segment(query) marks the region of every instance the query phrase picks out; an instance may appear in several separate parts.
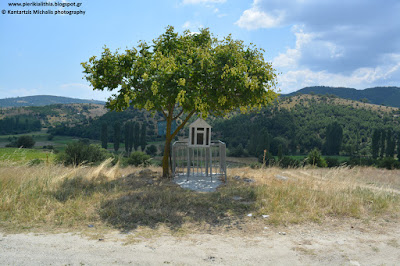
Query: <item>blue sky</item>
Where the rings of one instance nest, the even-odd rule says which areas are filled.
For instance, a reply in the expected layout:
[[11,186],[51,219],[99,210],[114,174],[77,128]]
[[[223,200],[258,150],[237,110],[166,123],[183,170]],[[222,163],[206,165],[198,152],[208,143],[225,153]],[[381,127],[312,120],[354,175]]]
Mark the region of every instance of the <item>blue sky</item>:
[[[76,4],[69,7],[47,6],[11,7],[9,3],[40,3],[43,1],[0,0],[0,10],[6,14],[0,13],[0,98],[34,95],[54,95],[90,99],[105,100],[111,93],[94,91],[83,78],[81,63],[88,60],[92,55],[100,55],[104,44],[113,50],[119,48],[136,47],[139,40],[145,40],[149,42],[160,35],[168,25],[174,26],[177,31],[182,32],[186,29],[196,31],[201,27],[207,27],[217,36],[222,37],[231,33],[234,38],[243,40],[246,44],[253,43],[258,47],[265,49],[265,58],[279,71],[278,86],[283,94],[306,87],[318,85],[350,87],[360,89],[377,86],[400,86],[400,0],[289,0],[285,1],[273,0],[170,0],[158,1],[112,0],[47,1],[54,4]],[[33,11],[35,10],[50,10],[54,14],[10,14],[17,11]],[[84,11],[86,14],[75,15],[55,14],[56,11]]]

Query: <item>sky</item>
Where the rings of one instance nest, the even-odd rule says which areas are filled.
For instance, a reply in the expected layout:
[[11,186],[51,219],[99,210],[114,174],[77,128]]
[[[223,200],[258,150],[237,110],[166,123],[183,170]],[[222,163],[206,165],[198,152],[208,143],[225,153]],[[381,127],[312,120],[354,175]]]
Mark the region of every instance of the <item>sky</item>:
[[378,86],[400,86],[400,0],[190,0],[170,0],[156,1],[116,0],[42,1],[0,0],[0,98],[20,97],[34,95],[52,95],[86,99],[106,100],[112,92],[94,91],[84,77],[80,63],[85,62],[92,56],[99,56],[105,45],[112,50],[136,47],[140,39],[150,42],[164,32],[167,25],[172,25],[180,33],[187,29],[195,33],[200,28],[209,28],[214,35],[221,38],[230,34],[235,38],[265,50],[265,60],[272,63],[278,74],[278,87],[282,93],[289,93],[308,86],[330,86],[363,89]]

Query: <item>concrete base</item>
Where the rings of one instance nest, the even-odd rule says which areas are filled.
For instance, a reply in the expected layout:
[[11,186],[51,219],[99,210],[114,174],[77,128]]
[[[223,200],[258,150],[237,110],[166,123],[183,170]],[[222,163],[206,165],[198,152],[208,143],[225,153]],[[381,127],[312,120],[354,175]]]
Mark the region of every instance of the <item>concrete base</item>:
[[181,174],[182,175],[177,175],[173,180],[176,184],[180,185],[182,188],[202,192],[211,192],[216,191],[217,187],[218,187],[223,183],[221,180],[219,175],[213,175],[212,179],[210,176],[205,176],[205,174],[198,174],[187,177],[187,175]]

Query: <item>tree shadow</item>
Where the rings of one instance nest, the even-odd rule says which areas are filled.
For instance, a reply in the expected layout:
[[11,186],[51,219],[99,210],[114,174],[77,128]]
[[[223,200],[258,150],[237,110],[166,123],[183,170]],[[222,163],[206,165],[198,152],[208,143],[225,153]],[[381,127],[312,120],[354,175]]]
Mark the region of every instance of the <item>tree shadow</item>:
[[101,203],[99,214],[102,220],[113,227],[123,231],[129,231],[141,226],[146,226],[151,228],[155,228],[162,224],[173,230],[181,228],[186,222],[198,224],[206,224],[213,227],[219,227],[226,226],[231,227],[236,225],[240,228],[240,220],[244,218],[246,214],[255,209],[255,202],[256,198],[255,187],[250,185],[244,184],[239,185],[234,182],[220,188],[215,192],[196,192],[183,189],[171,181],[168,180],[145,178],[132,175],[119,180],[121,188],[126,192],[123,195],[117,198],[108,199]]
[[108,181],[103,178],[94,179],[90,180],[81,176],[75,176],[77,177],[64,179],[57,190],[52,194],[58,201],[62,202],[84,196],[89,197],[96,192],[104,192],[109,191],[115,188],[119,183],[115,181]]

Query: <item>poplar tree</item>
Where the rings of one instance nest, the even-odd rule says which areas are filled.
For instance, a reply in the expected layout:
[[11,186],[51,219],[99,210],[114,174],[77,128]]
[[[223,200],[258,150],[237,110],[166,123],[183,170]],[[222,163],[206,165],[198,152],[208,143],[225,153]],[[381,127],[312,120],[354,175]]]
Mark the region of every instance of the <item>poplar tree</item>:
[[130,128],[129,122],[126,122],[124,128],[124,136],[125,152],[128,153],[129,153],[129,126]]
[[147,124],[143,123],[141,128],[140,141],[141,150],[144,152],[147,142],[146,144],[146,125]]
[[107,124],[105,123],[102,124],[101,134],[101,138],[102,148],[107,149],[108,137],[107,130],[108,132]]
[[385,148],[386,144],[385,146],[386,140],[386,132],[383,128],[381,131],[380,137],[381,135],[380,142],[380,158],[383,158],[385,154]]
[[134,127],[133,140],[134,149],[137,150],[140,145],[140,127],[139,123],[136,123]]
[[373,132],[372,141],[371,150],[372,148],[372,155],[373,159],[375,159],[379,156],[380,140],[381,131],[377,129],[376,128]]
[[[162,113],[166,122],[166,136],[162,164],[164,177],[169,177],[169,157],[172,140],[185,125],[191,117],[197,114],[205,118],[210,114],[220,116],[239,109],[244,113],[261,108],[273,102],[276,97],[276,74],[271,64],[264,60],[263,51],[258,49],[253,45],[245,45],[242,41],[233,39],[231,35],[221,39],[214,37],[208,29],[200,29],[198,34],[185,31],[182,35],[175,32],[173,27],[169,26],[164,33],[150,43],[142,41],[137,48],[126,49],[124,53],[112,52],[105,46],[100,58],[91,57],[88,62],[82,63],[84,70],[85,77],[95,90],[118,90],[108,100],[106,107],[112,110],[121,111],[133,106],[138,109],[145,109],[151,112],[158,112]],[[179,118],[182,122],[173,132],[171,123]]]
[[134,146],[134,139],[135,141],[134,134],[134,127],[135,127],[137,123],[130,123],[129,126],[129,136],[128,134],[129,142],[129,155],[132,151]]
[[121,126],[119,122],[115,122],[114,125],[114,136],[113,140],[114,144],[114,148],[115,152],[118,152],[120,144],[121,133],[120,130]]
[[397,157],[400,162],[400,134],[398,135],[397,144]]
[[393,138],[392,132],[390,129],[387,131],[386,144],[386,156],[389,157],[393,158],[394,157],[395,147],[395,140]]

